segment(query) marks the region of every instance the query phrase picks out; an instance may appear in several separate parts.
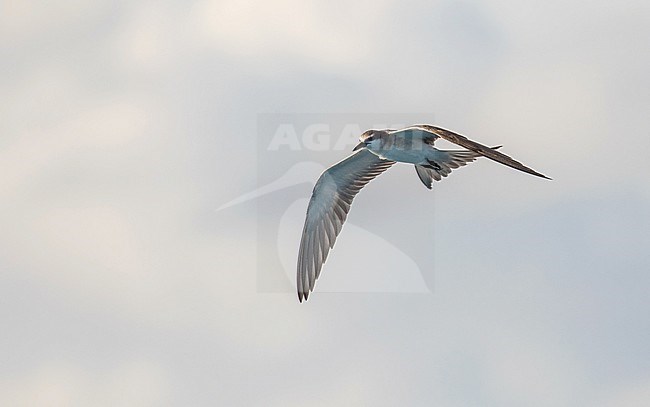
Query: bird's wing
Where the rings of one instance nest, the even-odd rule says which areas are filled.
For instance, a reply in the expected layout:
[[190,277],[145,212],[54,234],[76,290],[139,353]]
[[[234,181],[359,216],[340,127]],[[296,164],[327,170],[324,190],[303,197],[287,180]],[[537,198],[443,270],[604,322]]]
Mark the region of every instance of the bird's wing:
[[[415,165],[416,172],[422,182],[428,189],[432,189],[433,180],[440,181],[443,177],[447,177],[453,169],[456,169],[466,165],[472,162],[477,158],[481,156],[481,154],[471,151],[464,150],[460,151],[438,150],[438,158],[430,163],[430,165]],[[495,146],[491,149],[497,149],[502,146]]]
[[417,125],[412,128],[418,128],[474,152],[500,163],[515,169],[525,172],[529,174],[548,179],[550,178],[528,167],[506,155],[491,148],[471,140],[461,135],[439,127],[428,125]]
[[346,218],[355,195],[369,182],[394,164],[394,161],[384,160],[364,148],[355,153],[324,171],[314,187],[308,207],[299,250],[297,268],[297,289],[299,300],[307,299],[326,259],[329,251],[332,248]]

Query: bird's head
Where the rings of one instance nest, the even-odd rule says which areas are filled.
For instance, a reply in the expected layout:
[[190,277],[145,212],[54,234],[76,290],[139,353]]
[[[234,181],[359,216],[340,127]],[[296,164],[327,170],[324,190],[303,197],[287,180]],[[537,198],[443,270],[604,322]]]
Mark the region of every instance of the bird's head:
[[367,148],[371,150],[378,150],[380,147],[383,138],[389,134],[383,130],[366,130],[359,138],[359,144],[357,144],[353,150],[354,151],[358,150],[362,148]]

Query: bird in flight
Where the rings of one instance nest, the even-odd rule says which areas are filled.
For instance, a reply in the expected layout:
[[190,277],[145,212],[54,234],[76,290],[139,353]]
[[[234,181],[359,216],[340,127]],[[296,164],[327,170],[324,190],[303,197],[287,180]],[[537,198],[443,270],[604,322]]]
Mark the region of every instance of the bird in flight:
[[[501,146],[489,147],[473,141],[461,135],[442,128],[429,125],[415,125],[402,129],[368,130],[359,137],[359,144],[353,149],[354,153],[323,172],[314,187],[308,207],[300,244],[297,266],[297,289],[299,301],[307,300],[321,271],[323,265],[345,221],[354,197],[366,184],[397,162],[413,164],[419,178],[426,187],[431,189],[434,181],[439,181],[448,176],[453,170],[472,162],[478,157],[482,156],[523,172],[546,179],[551,179],[498,151]],[[434,147],[434,142],[439,138],[451,142],[467,150],[439,150]]]

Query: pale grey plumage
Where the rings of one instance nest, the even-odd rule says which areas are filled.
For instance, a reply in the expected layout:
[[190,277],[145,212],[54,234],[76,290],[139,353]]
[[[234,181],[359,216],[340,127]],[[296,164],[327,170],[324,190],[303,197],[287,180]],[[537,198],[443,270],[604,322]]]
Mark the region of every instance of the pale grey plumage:
[[449,156],[444,159],[437,160],[438,168],[426,167],[422,165],[415,164],[416,173],[425,186],[429,189],[432,189],[433,181],[441,181],[443,177],[447,177],[451,172],[453,170],[472,162],[481,155],[470,151],[441,151],[441,153],[445,153]]
[[432,145],[438,137],[465,148],[478,154],[505,165],[523,172],[550,180],[550,178],[528,167],[493,148],[488,147],[479,143],[473,141],[461,135],[439,127],[428,125],[416,125],[411,128],[421,129],[431,135],[425,138],[426,142]]
[[299,300],[307,299],[309,294],[313,289],[315,281],[319,277],[322,266],[339,233],[346,218],[355,195],[370,181],[393,165],[396,162],[381,159],[367,150],[362,149],[326,170],[319,178],[313,190],[308,209],[302,235],[298,257],[297,287]]
[[[355,153],[324,171],[316,182],[308,207],[299,250],[297,269],[297,288],[299,300],[307,299],[321,271],[323,265],[345,221],[354,197],[366,184],[397,162],[401,162],[414,164],[417,174],[424,185],[431,189],[434,180],[439,181],[448,176],[452,170],[468,164],[481,155],[505,165],[536,176],[550,179],[506,155],[496,151],[500,146],[491,148],[470,140],[463,136],[438,127],[427,125],[418,125],[399,130],[369,130],[360,135],[360,142],[355,148]],[[450,151],[438,150],[432,146],[439,137],[468,149],[467,151]]]

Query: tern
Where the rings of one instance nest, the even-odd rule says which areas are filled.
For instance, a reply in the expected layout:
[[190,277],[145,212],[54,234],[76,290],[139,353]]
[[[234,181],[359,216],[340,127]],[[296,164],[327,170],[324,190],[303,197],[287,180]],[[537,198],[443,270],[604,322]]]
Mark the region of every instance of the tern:
[[[413,164],[420,180],[428,189],[432,189],[433,181],[439,181],[448,176],[451,171],[467,164],[482,156],[510,167],[541,178],[552,179],[497,151],[502,146],[488,147],[451,131],[431,125],[415,125],[402,129],[367,130],[359,138],[359,143],[353,150],[353,154],[330,167],[321,174],[314,187],[307,211],[299,249],[297,267],[297,290],[299,301],[307,300],[309,295],[313,290],[327,256],[343,226],[353,200],[357,193],[368,183],[397,162]],[[440,138],[451,142],[467,150],[440,150],[435,148],[433,143]]]

